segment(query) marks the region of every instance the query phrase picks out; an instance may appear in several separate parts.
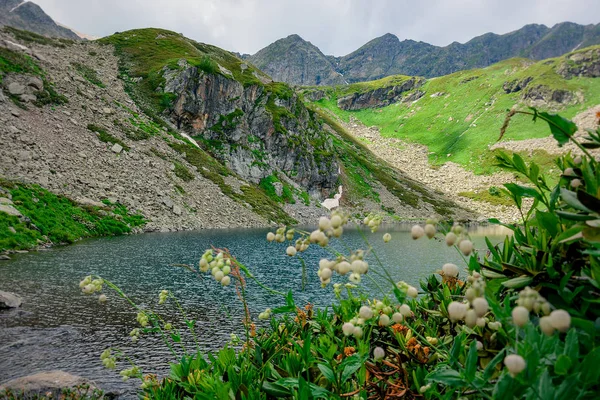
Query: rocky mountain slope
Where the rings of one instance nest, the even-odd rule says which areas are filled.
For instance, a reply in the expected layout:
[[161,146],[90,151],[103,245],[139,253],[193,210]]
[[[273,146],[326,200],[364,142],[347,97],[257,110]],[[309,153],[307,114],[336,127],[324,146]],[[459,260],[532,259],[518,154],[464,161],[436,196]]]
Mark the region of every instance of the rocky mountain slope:
[[9,194],[17,195],[15,185],[34,189],[24,192],[38,199],[43,188],[89,210],[95,215],[113,215],[117,206],[122,214],[138,215],[146,220],[145,230],[169,230],[243,226],[263,226],[274,222],[283,223],[308,222],[327,212],[319,203],[342,189],[340,202],[358,215],[371,211],[395,211],[400,218],[424,218],[434,215],[469,217],[469,212],[453,206],[441,194],[410,181],[363,149],[357,149],[351,139],[337,134],[319,114],[305,106],[298,96],[286,85],[272,82],[270,78],[243,61],[220,49],[191,41],[173,32],[149,29],[126,32],[107,38],[99,43],[43,41],[33,34],[10,30],[0,31],[0,133],[3,144],[0,149],[0,185],[11,206],[25,216],[27,209],[22,200],[12,201]]
[[[497,187],[506,182],[506,176],[496,175],[495,157],[499,149],[515,151],[538,162],[544,171],[556,179],[557,173],[552,154],[557,153],[546,124],[534,124],[525,117],[513,119],[502,142],[496,143],[508,109],[516,106],[526,109],[529,105],[543,110],[558,111],[562,115],[582,122],[581,128],[595,128],[598,122],[597,117],[591,119],[600,104],[600,46],[592,46],[569,53],[561,57],[534,62],[526,59],[510,59],[485,68],[459,72],[441,77],[421,80],[401,75],[343,86],[302,88],[301,92],[311,106],[338,119],[371,150],[394,166],[434,188],[468,200],[463,204],[487,214],[486,207],[473,207],[470,200],[479,200],[500,207],[508,202],[499,195]],[[412,148],[425,149],[425,155],[436,171],[425,168],[420,158],[407,155]],[[470,173],[492,175],[494,179],[467,178],[466,186],[452,183],[454,176],[470,177]],[[569,147],[559,151],[575,150]]]
[[[343,81],[351,82],[369,81],[396,74],[430,77],[446,75],[462,70],[485,67],[513,57],[521,57],[539,60],[559,56],[568,52],[600,43],[600,24],[592,25],[581,25],[569,22],[564,22],[549,28],[544,25],[527,25],[516,31],[501,35],[489,33],[479,36],[463,44],[455,42],[445,47],[435,46],[427,43],[410,40],[400,41],[395,35],[387,34],[372,40],[353,52],[343,57],[324,56],[315,46],[294,35],[276,42],[268,46],[249,58],[249,60],[268,73],[276,80],[298,85],[329,85],[338,84],[339,79],[329,82],[322,77],[343,76]],[[318,70],[308,67],[318,65]],[[312,75],[305,72],[313,71]]]
[[58,24],[49,16],[36,4],[30,1],[16,0],[0,0],[0,26],[8,26],[20,29],[51,37],[61,38],[73,40],[79,40],[80,38],[75,32]]
[[347,83],[344,77],[333,68],[330,59],[311,43],[294,34],[275,42],[253,55],[246,57],[248,61],[278,81],[292,84],[309,86],[316,85],[334,85]]

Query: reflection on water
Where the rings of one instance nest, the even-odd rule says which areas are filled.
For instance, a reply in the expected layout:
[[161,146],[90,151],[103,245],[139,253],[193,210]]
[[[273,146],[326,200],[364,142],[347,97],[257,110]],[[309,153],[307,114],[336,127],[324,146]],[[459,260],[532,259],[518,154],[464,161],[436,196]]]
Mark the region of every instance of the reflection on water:
[[[122,382],[116,372],[104,370],[98,355],[107,347],[118,346],[127,354],[133,356],[146,373],[168,374],[167,361],[176,361],[157,337],[143,338],[136,344],[131,343],[128,334],[136,326],[135,313],[126,303],[109,292],[109,303],[99,305],[96,298],[81,294],[77,283],[87,274],[97,274],[116,283],[137,303],[147,307],[154,307],[168,321],[176,322],[179,318],[178,311],[169,305],[157,306],[159,292],[166,288],[174,293],[190,317],[197,321],[196,328],[203,351],[216,349],[226,343],[233,332],[241,336],[242,307],[233,286],[222,288],[207,275],[199,279],[196,275],[171,265],[175,263],[196,264],[205,249],[213,246],[228,249],[264,283],[278,290],[294,290],[294,297],[299,306],[309,302],[321,308],[335,300],[331,288],[321,290],[316,272],[319,259],[330,254],[314,245],[304,255],[309,272],[306,290],[301,292],[301,267],[299,261],[285,255],[286,244],[266,243],[264,229],[208,230],[198,232],[158,233],[88,240],[66,247],[57,247],[50,251],[20,255],[0,264],[0,290],[14,291],[24,297],[24,304],[20,309],[0,314],[0,383],[21,376],[47,370],[58,369],[90,378],[105,390],[120,392],[126,398],[135,398],[136,381]],[[419,280],[448,262],[464,265],[456,251],[435,240],[411,241],[408,226],[386,226],[384,230],[392,233],[393,240],[385,246],[380,238],[384,231],[366,235],[382,262],[387,265],[394,279],[406,281],[418,287]],[[266,308],[284,304],[282,299],[266,293],[249,281],[247,298],[253,318]],[[331,243],[339,250],[365,248],[363,238],[358,231],[349,230],[344,234],[343,243]],[[371,282],[365,278],[363,285],[369,292],[381,297]],[[476,237],[475,246],[484,247],[483,238]],[[187,336],[184,341],[190,349],[195,345]],[[371,268],[376,268],[376,261],[370,257]],[[503,237],[495,236],[491,239],[498,243]]]

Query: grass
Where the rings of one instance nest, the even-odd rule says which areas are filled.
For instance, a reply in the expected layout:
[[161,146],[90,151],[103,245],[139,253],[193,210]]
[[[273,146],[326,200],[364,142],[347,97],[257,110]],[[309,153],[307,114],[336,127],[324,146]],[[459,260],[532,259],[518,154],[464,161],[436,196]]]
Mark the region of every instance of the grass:
[[[281,182],[276,175],[271,175],[264,178],[259,182],[259,188],[263,190],[268,197],[272,200],[278,203],[284,203],[295,204],[294,191],[292,187]],[[274,183],[281,183],[282,185],[282,191],[281,195],[277,195]]]
[[115,137],[109,133],[102,127],[92,124],[88,124],[87,129],[93,132],[97,133],[99,140],[106,143],[118,144],[122,147],[124,151],[129,151],[130,147],[126,145],[123,141]]
[[99,87],[104,88],[106,87],[104,83],[100,80],[98,76],[97,71],[85,65],[80,63],[72,62],[72,65],[78,73],[88,81],[93,84]]
[[174,172],[177,177],[181,179],[185,182],[188,182],[194,180],[195,176],[182,164],[181,163],[176,161],[174,164],[175,167]]
[[[502,87],[505,82],[533,77],[524,92],[541,85],[546,90],[582,91],[585,97],[581,103],[562,107],[560,114],[570,118],[596,104],[600,94],[600,79],[576,77],[567,81],[555,72],[556,66],[565,61],[565,57],[533,63],[523,59],[506,60],[486,68],[459,72],[430,80],[419,89],[427,93],[415,103],[397,103],[383,108],[354,111],[342,111],[337,106],[337,94],[333,89],[328,92],[329,96],[315,103],[320,107],[327,109],[346,122],[352,115],[366,125],[379,127],[383,136],[397,138],[426,145],[430,152],[430,162],[436,166],[451,160],[478,174],[484,174],[496,172],[498,168],[488,162],[489,156],[488,147],[496,142],[508,109],[519,103],[523,92],[505,93]],[[519,140],[549,136],[547,126],[541,123],[535,124],[524,118],[514,118],[503,140]],[[432,97],[436,93],[443,95]]]
[[[82,206],[65,197],[54,194],[36,185],[28,185],[0,179],[0,187],[11,194],[14,205],[31,223],[4,213],[0,213],[0,251],[25,249],[34,248],[39,242],[70,243],[83,238],[102,236],[119,235],[131,232],[131,228],[145,225],[145,221],[141,215],[131,213],[122,205],[108,205],[104,207],[98,207]],[[16,233],[9,232],[9,227],[13,227]]]
[[514,205],[514,201],[502,193],[497,194],[493,194],[488,190],[480,190],[478,191],[474,191],[462,192],[458,193],[459,196],[464,197],[478,201],[482,201],[497,206],[509,206]]

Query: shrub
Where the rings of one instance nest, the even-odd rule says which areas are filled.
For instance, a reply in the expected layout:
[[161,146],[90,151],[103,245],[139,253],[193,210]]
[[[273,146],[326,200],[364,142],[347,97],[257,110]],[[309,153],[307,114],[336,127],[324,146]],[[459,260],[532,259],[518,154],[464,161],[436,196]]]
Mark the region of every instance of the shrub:
[[[600,285],[600,233],[599,164],[586,149],[600,147],[600,128],[581,143],[572,138],[577,126],[563,118],[534,110],[520,113],[547,121],[560,145],[572,140],[583,155],[558,157],[557,163],[564,173],[556,187],[551,188],[535,163],[527,163],[518,155],[499,155],[498,164],[521,175],[528,185],[506,184],[501,191],[512,199],[523,215],[522,224],[504,225],[514,233],[497,247],[487,240],[487,253],[475,251],[465,228],[429,220],[412,228],[411,235],[416,241],[437,238],[466,256],[466,275],[457,265],[447,264],[420,283],[420,289],[393,280],[383,264],[369,265],[366,257],[374,248],[348,250],[345,255],[331,249],[332,257],[319,261],[318,273],[323,289],[332,286],[337,300],[330,308],[297,307],[292,292],[284,293],[265,286],[248,268],[225,249],[207,249],[197,265],[181,265],[195,274],[211,273],[213,279],[223,286],[235,285],[245,310],[245,338],[232,337],[231,343],[215,354],[189,353],[181,346],[182,360],[171,367],[171,376],[160,381],[133,365],[120,373],[126,378],[141,378],[143,398],[299,398],[304,399],[359,398],[492,399],[535,398],[596,398],[600,390],[600,369],[595,365],[600,354],[600,308],[596,307]],[[307,273],[302,254],[312,246],[328,247],[329,240],[342,236],[350,217],[340,211],[334,211],[330,218],[321,217],[316,230],[310,232],[282,227],[267,235],[267,241],[289,244],[285,254],[297,258]],[[130,333],[134,340],[158,332],[175,355],[181,338],[179,328],[164,323],[157,311],[136,305],[140,327]],[[285,297],[285,306],[259,313],[258,318],[270,322],[258,332],[246,305],[246,280],[252,280],[272,294]],[[88,294],[100,292],[104,284],[126,297],[113,283],[88,276],[79,285]],[[360,281],[371,277],[381,289],[379,298],[370,298],[359,289]],[[124,355],[111,348],[100,356],[106,366],[114,369]],[[383,217],[369,214],[362,223],[375,233]],[[158,295],[158,305],[177,300],[165,289]],[[184,324],[195,336],[194,325],[183,313]],[[523,198],[533,198],[532,206],[523,208]],[[517,112],[511,111],[502,132]],[[387,243],[394,239],[387,233],[381,238]]]

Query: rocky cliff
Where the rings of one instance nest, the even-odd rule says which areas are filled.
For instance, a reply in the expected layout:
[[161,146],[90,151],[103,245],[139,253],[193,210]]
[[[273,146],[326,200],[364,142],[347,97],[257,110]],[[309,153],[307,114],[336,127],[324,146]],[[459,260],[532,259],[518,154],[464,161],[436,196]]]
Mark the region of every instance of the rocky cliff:
[[8,26],[28,31],[47,36],[75,40],[80,40],[80,37],[74,32],[66,28],[59,25],[36,4],[30,1],[16,0],[0,0],[0,26]]
[[[374,80],[397,74],[430,77],[446,75],[457,71],[488,66],[499,61],[515,57],[525,57],[537,60],[560,56],[571,51],[600,43],[600,24],[586,25],[564,22],[549,28],[544,25],[527,25],[516,31],[501,35],[489,33],[479,36],[463,44],[455,42],[445,47],[441,47],[422,42],[407,40],[400,41],[395,35],[389,33],[370,41],[355,51],[343,57],[319,56],[319,71],[308,75],[303,73],[301,81],[298,73],[291,72],[303,68],[306,64],[305,57],[300,56],[305,50],[298,50],[299,46],[287,46],[283,51],[280,41],[268,46],[249,58],[265,71],[269,71],[276,80],[295,84],[310,85],[331,85],[339,82],[328,83],[322,79],[317,81],[316,76],[323,76],[323,70],[331,77],[336,73],[349,83]],[[316,54],[323,54],[311,44],[311,53]],[[297,37],[296,42],[304,41]]]

